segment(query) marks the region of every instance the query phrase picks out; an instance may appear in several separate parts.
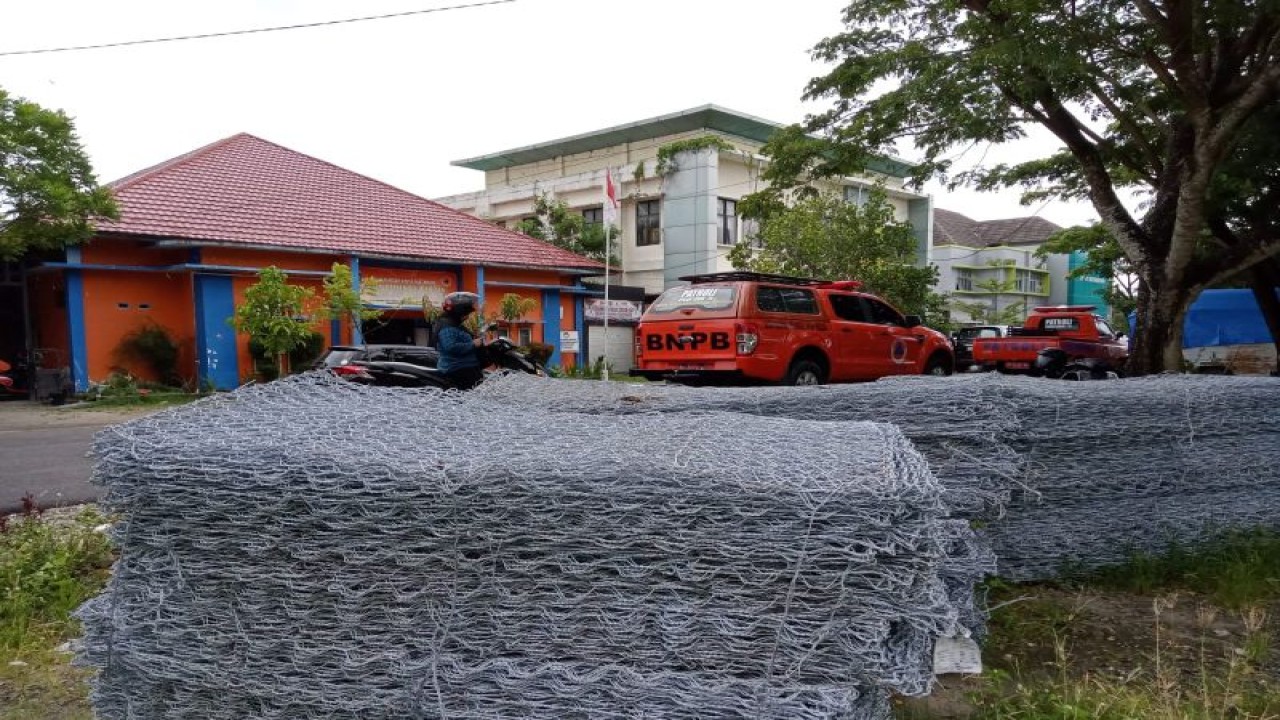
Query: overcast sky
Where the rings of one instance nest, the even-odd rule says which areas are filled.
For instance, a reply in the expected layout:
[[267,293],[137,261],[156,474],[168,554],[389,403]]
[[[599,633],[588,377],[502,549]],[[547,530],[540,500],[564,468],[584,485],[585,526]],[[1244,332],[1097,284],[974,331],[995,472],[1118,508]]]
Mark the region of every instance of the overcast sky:
[[[805,83],[825,70],[807,54],[814,43],[839,30],[844,0],[648,0],[632,3],[603,0],[517,0],[503,4],[316,28],[86,51],[0,57],[0,88],[72,116],[101,181],[106,182],[235,133],[247,132],[430,198],[483,189],[483,173],[450,166],[450,161],[549,140],[712,103],[777,122],[796,122],[818,107],[800,102]],[[445,7],[470,0],[91,0],[44,0],[6,4],[0,52],[240,30]],[[1017,194],[948,193],[934,184],[935,205],[985,220],[1034,214],[1064,225],[1090,222],[1096,215],[1085,205],[1019,205]],[[1013,161],[1055,147],[1051,143],[1028,148],[974,149],[966,158]]]

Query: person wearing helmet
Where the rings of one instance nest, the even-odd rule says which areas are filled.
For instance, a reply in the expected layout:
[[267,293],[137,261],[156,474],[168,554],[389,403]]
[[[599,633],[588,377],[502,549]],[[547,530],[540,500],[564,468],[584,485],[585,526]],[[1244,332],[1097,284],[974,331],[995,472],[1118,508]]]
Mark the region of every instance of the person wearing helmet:
[[454,292],[445,296],[442,306],[442,312],[433,329],[433,341],[438,351],[437,368],[457,387],[464,390],[472,388],[484,378],[478,348],[484,342],[464,326],[465,318],[476,311],[479,300],[478,295],[468,292]]

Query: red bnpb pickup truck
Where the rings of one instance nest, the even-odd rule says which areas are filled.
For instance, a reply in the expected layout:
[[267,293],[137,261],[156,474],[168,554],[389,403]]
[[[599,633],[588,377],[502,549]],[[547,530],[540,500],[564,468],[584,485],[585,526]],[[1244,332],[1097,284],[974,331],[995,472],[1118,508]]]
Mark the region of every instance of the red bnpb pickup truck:
[[1022,328],[1014,328],[1009,336],[1001,338],[976,338],[972,348],[973,361],[985,369],[1003,372],[1064,377],[1069,368],[1074,372],[1091,372],[1095,374],[1119,370],[1128,356],[1128,345],[1091,306],[1042,306],[1034,308]]
[[682,277],[691,284],[668,289],[645,312],[636,331],[636,366],[631,375],[694,384],[763,382],[802,385],[871,380],[887,376],[911,374],[950,375],[954,364],[950,342],[943,334],[923,326],[919,317],[902,314],[882,299],[860,291],[858,281],[830,281],[737,271]]

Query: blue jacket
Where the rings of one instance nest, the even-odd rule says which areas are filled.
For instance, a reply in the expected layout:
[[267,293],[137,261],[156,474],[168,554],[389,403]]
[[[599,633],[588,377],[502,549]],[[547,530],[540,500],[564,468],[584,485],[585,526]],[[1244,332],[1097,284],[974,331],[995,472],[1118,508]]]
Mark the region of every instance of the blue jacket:
[[464,328],[450,324],[442,324],[434,341],[439,354],[437,366],[441,372],[447,373],[466,368],[479,366],[479,360],[474,343],[474,337]]

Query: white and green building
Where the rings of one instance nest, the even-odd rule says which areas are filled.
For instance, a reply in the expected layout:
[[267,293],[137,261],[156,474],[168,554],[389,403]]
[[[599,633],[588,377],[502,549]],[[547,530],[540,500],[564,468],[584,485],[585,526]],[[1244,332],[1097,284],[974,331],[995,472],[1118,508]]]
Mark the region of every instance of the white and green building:
[[963,323],[977,319],[965,307],[983,307],[986,320],[1003,315],[1015,321],[1025,318],[1030,309],[1040,305],[1096,305],[1100,314],[1107,315],[1107,307],[1101,296],[1107,282],[1100,278],[1071,278],[1068,274],[1084,262],[1083,253],[1053,254],[1037,258],[1036,251],[1060,226],[1036,216],[986,221],[976,221],[959,213],[938,208],[933,212],[933,244],[929,260],[939,268],[938,291],[952,296],[952,320]]

